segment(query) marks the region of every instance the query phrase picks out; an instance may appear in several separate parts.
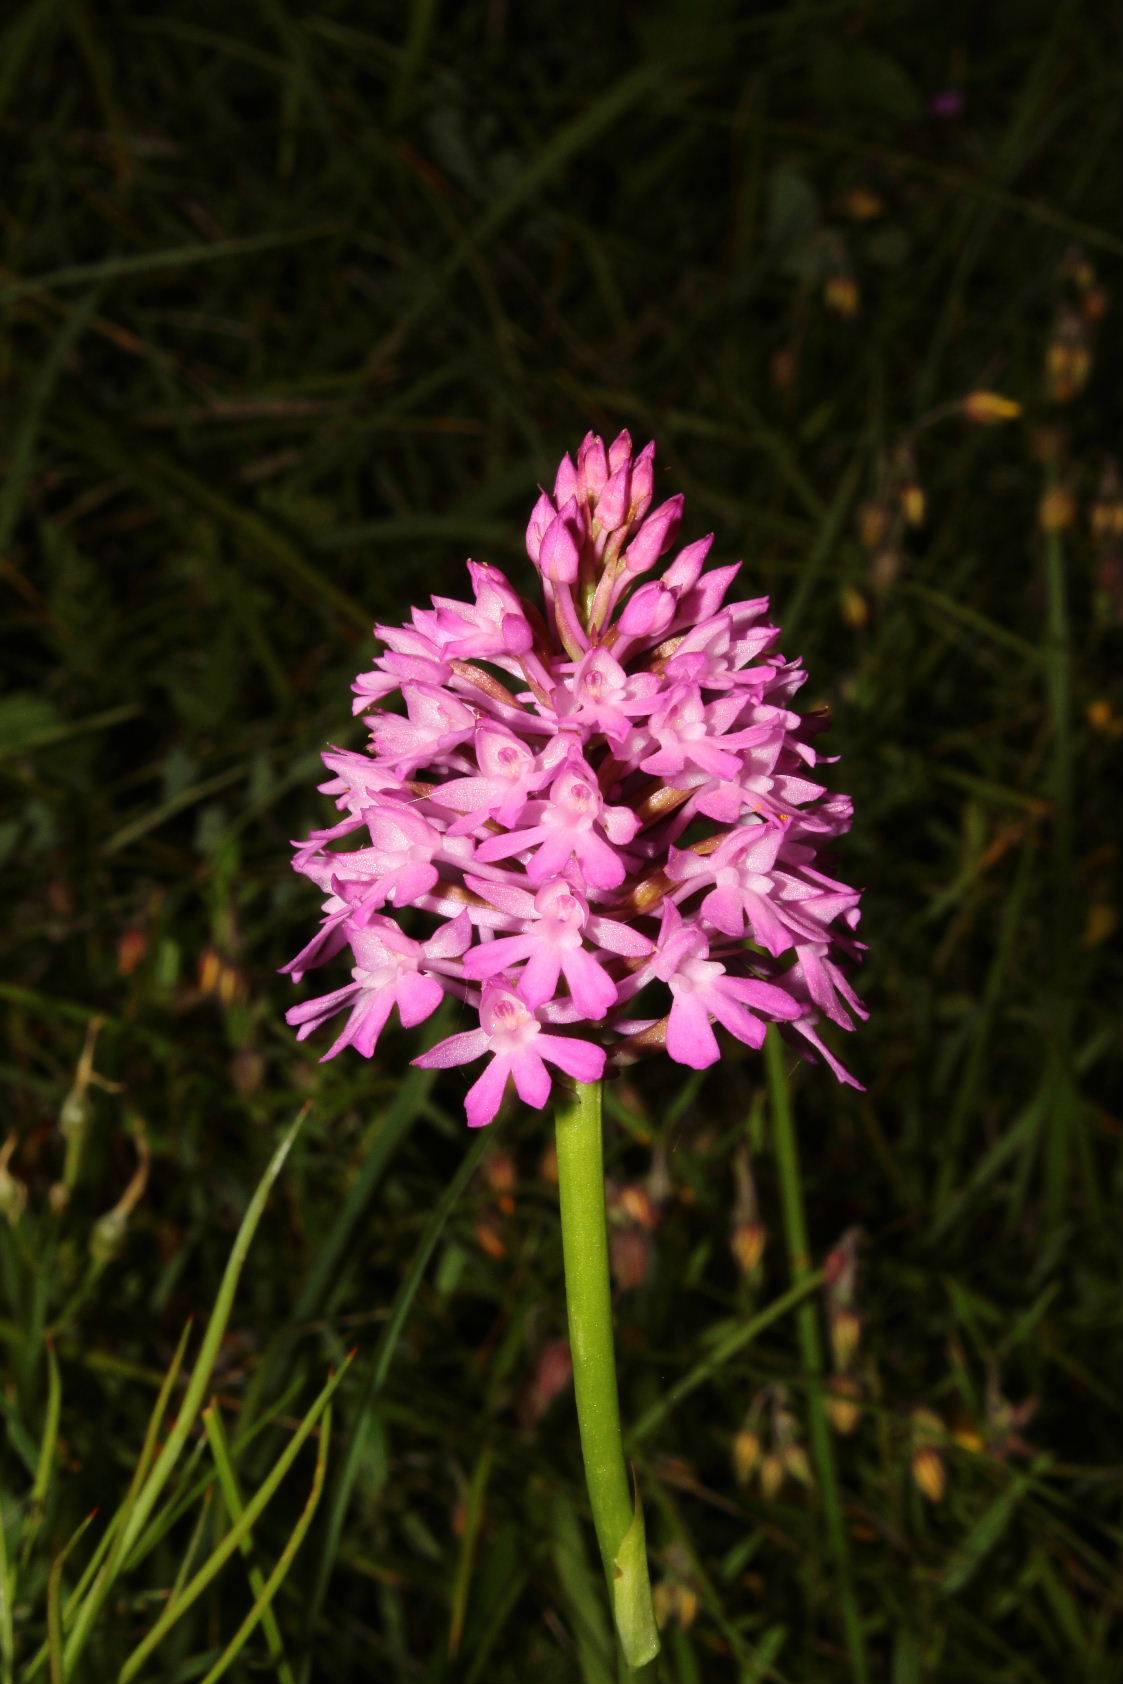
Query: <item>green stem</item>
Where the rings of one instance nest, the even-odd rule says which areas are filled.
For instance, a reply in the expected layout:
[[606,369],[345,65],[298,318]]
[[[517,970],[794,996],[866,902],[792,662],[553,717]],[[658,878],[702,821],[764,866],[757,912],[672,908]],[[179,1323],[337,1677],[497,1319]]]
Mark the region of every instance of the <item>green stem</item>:
[[[1047,594],[1047,666],[1051,745],[1049,792],[1055,807],[1053,858],[1056,873],[1052,898],[1053,950],[1051,973],[1051,1100],[1046,1114],[1045,1171],[1046,1226],[1052,1232],[1062,1219],[1066,1204],[1069,1158],[1079,1112],[1072,1062],[1072,962],[1075,914],[1072,889],[1074,848],[1072,727],[1071,722],[1071,655],[1062,531],[1052,529],[1044,534],[1045,577]],[[1056,466],[1051,464],[1046,475],[1046,490],[1054,490],[1059,482]]]
[[[823,1389],[823,1363],[816,1302],[806,1299],[795,1312],[807,1390],[810,1441],[823,1507],[828,1547],[838,1575],[839,1597],[854,1684],[868,1684],[869,1673],[862,1626],[855,1595],[832,1442]],[[787,1080],[784,1045],[775,1029],[769,1031],[764,1048],[772,1115],[772,1141],[777,1166],[789,1260],[794,1284],[799,1287],[812,1273],[804,1208],[799,1159]]]
[[615,1369],[603,1164],[600,1083],[578,1085],[573,1094],[557,1101],[556,1126],[559,1192],[569,1330],[580,1438],[596,1535],[613,1600],[617,1627],[629,1666],[642,1665],[655,1656],[659,1647],[652,1606],[640,1507],[633,1493],[623,1453]]

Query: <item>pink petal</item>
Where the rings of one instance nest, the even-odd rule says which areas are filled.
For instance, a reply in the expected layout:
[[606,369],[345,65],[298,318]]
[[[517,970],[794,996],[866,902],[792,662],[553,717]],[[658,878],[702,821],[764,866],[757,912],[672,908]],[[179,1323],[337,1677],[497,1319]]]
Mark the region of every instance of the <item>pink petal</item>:
[[600,946],[614,953],[632,957],[647,957],[653,950],[653,944],[649,938],[623,922],[598,915],[590,915],[586,927],[588,935]]
[[738,1039],[758,1051],[763,1044],[767,1027],[764,1021],[747,1010],[734,998],[718,989],[714,989],[706,998],[707,1006],[715,1018]]
[[561,962],[560,953],[547,940],[531,936],[527,938],[530,950],[528,962],[519,979],[518,993],[531,1009],[541,1006],[553,998],[557,991]]
[[394,905],[399,907],[412,904],[422,896],[430,891],[438,881],[439,873],[431,864],[419,862],[405,864],[401,869],[392,875]]
[[518,1094],[524,1102],[538,1109],[542,1109],[549,1097],[552,1083],[536,1045],[523,1048],[519,1055],[511,1059],[511,1070]]
[[482,1028],[453,1035],[440,1042],[426,1053],[412,1060],[413,1064],[421,1068],[446,1068],[470,1062],[487,1052],[490,1044],[488,1036]]
[[762,1013],[775,1020],[790,1021],[805,1015],[805,1007],[798,1002],[782,987],[754,978],[725,977],[722,981],[721,988],[723,992],[747,1003],[749,1007]]
[[720,1050],[709,1021],[708,1014],[698,995],[684,992],[676,997],[670,1011],[665,1048],[672,1058],[695,1069],[705,1069],[720,1058]]
[[525,959],[533,952],[534,944],[532,937],[526,933],[479,944],[465,955],[463,966],[464,975],[471,980],[483,980],[494,976]]
[[376,991],[364,991],[357,1000],[347,1024],[334,1043],[321,1058],[322,1063],[333,1057],[347,1045],[351,1045],[364,1057],[372,1057],[380,1035],[390,1015],[394,1002],[394,988],[388,985]]
[[432,958],[451,958],[458,957],[466,951],[472,941],[472,924],[466,909],[454,919],[440,927],[424,945],[424,952]]
[[617,1000],[617,989],[614,982],[588,952],[579,950],[565,956],[562,968],[573,998],[585,1017],[595,1021],[600,1020]]
[[286,1022],[294,1026],[299,1025],[297,1040],[303,1040],[322,1024],[348,1004],[359,990],[359,984],[352,982],[325,995],[294,1005],[285,1012]]
[[828,1065],[839,1080],[863,1092],[866,1088],[839,1061],[817,1034],[809,1020],[804,1019],[792,1025],[796,1032],[809,1042]]
[[485,1126],[493,1120],[498,1111],[504,1095],[510,1070],[510,1059],[504,1055],[495,1055],[481,1075],[469,1090],[465,1098],[466,1115],[469,1126],[475,1128]]
[[586,1083],[598,1081],[603,1077],[606,1058],[605,1050],[588,1041],[543,1033],[537,1037],[535,1045],[542,1058],[552,1063],[574,1079]]
[[733,886],[715,888],[701,903],[700,911],[717,929],[730,936],[741,937],[744,932],[745,923],[742,896]]
[[499,883],[465,872],[465,882],[467,887],[497,908],[515,917],[528,918],[534,915],[534,897],[526,890],[511,884]]
[[434,978],[413,973],[406,973],[399,979],[396,990],[400,1019],[403,1026],[409,1028],[414,1027],[429,1017],[439,1007],[444,995],[444,990]]

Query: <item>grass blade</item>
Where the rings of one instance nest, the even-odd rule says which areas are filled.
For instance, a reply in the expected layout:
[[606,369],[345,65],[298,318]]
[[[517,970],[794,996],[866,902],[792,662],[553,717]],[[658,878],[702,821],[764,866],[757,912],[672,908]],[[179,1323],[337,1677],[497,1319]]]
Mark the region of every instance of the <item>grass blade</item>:
[[[839,1579],[839,1595],[854,1684],[866,1684],[870,1676],[862,1624],[854,1590],[848,1543],[823,1388],[823,1366],[817,1306],[806,1298],[797,1309],[797,1326],[807,1388],[809,1434],[830,1545]],[[803,1191],[786,1068],[787,1053],[776,1029],[769,1029],[765,1045],[765,1058],[772,1117],[772,1143],[777,1162],[791,1270],[796,1285],[803,1284],[812,1273],[803,1200]]]
[[[283,1655],[279,1631],[271,1605],[312,1522],[322,1494],[331,1435],[331,1403],[324,1410],[319,1437],[319,1446],[311,1491],[300,1516],[282,1553],[267,1580],[263,1581],[256,1569],[250,1579],[256,1594],[254,1604],[215,1665],[206,1675],[203,1684],[215,1684],[239,1653],[258,1622],[264,1623],[279,1677],[285,1684],[292,1678],[292,1672]],[[210,1419],[217,1419],[217,1412],[207,1412]]]
[[119,280],[128,276],[153,274],[259,254],[263,252],[328,238],[339,231],[336,224],[320,224],[314,226],[191,245],[106,258],[96,262],[69,265],[38,276],[28,277],[0,286],[0,305],[25,297],[66,287]]
[[[202,1418],[218,1476],[220,1488],[231,1523],[237,1523],[243,1517],[244,1505],[218,1408],[214,1403],[203,1411]],[[247,1534],[242,1547],[256,1608],[260,1603],[260,1613],[270,1654],[282,1684],[293,1684],[293,1674],[285,1653],[280,1631],[268,1597],[262,1602],[266,1582],[254,1559],[252,1536]]]
[[[464,1190],[490,1145],[489,1137],[485,1131],[466,1154],[432,1214],[397,1293],[391,1314],[376,1347],[357,1422],[368,1412],[385,1381],[415,1297],[436,1246]],[[306,1631],[310,1639],[314,1634],[360,1467],[363,1435],[355,1426],[329,1502],[316,1574],[309,1591]]]
[[152,1651],[193,1604],[249,1536],[256,1521],[278,1488],[302,1446],[328,1407],[352,1360],[348,1359],[330,1379],[292,1436],[289,1443],[235,1524],[204,1563],[177,1595],[169,1601],[162,1614],[138,1647],[132,1652],[120,1673],[118,1684],[130,1684]]
[[216,1301],[179,1415],[153,1467],[140,1484],[112,1554],[80,1606],[66,1645],[65,1662],[67,1672],[72,1672],[119,1568],[127,1566],[129,1554],[139,1537],[186,1444],[197,1417],[229,1318],[238,1282],[254,1234],[262,1216],[269,1195],[307,1114],[302,1111],[279,1143],[245,1213],[224,1272]]

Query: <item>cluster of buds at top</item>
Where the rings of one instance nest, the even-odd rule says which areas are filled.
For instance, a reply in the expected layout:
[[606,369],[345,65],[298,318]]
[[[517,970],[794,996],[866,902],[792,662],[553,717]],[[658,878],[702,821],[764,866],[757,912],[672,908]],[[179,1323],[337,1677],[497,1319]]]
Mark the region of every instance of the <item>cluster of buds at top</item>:
[[[813,781],[820,716],[799,717],[789,705],[806,675],[779,653],[766,597],[725,603],[740,564],[704,571],[712,536],[673,551],[683,515],[680,495],[654,506],[654,445],[634,453],[627,432],[608,445],[591,433],[533,507],[526,546],[542,583],[542,608],[520,596],[495,566],[469,561],[472,601],[435,597],[404,626],[375,628],[386,652],[355,683],[356,707],[373,731],[368,752],[325,752],[340,820],[298,845],[294,865],[327,895],[321,931],[286,969],[294,978],[350,949],[352,981],[288,1011],[301,1039],[341,1012],[347,1016],[325,1058],[350,1045],[369,1057],[395,1005],[405,1027],[421,1023],[450,994],[477,1014],[477,1025],[447,1038],[415,1062],[430,1069],[489,1059],[465,1100],[474,1127],[494,1118],[510,1081],[530,1106],[546,1104],[555,1070],[583,1083],[656,1048],[698,1070],[720,1057],[713,1023],[758,1049],[771,1022],[853,1082],[818,1036],[822,1016],[849,1030],[865,1013],[837,961],[857,954],[858,893],[819,870],[819,851],[850,826],[851,802]],[[399,694],[404,712],[383,705]]]

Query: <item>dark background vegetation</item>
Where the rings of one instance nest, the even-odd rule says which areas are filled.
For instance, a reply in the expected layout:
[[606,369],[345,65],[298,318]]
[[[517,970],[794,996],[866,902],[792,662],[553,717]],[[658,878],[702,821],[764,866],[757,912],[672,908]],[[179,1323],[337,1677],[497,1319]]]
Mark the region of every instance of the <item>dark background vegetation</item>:
[[[493,560],[529,588],[521,535],[537,486],[588,428],[658,439],[662,486],[687,493],[686,537],[716,529],[718,560],[744,556],[746,595],[765,591],[834,720],[832,782],[856,798],[840,874],[865,886],[869,1024],[847,1047],[864,1095],[809,1067],[792,1076],[814,1263],[856,1228],[858,1344],[839,1370],[860,1417],[836,1416],[847,1564],[830,1558],[817,1485],[799,1479],[808,1387],[789,1313],[731,1352],[738,1331],[789,1287],[760,1062],[737,1044],[702,1078],[652,1063],[609,1098],[622,1400],[642,1484],[666,1638],[661,1680],[843,1681],[856,1676],[840,1625],[840,1571],[859,1607],[871,1678],[894,1684],[1118,1677],[1118,802],[1123,519],[1119,477],[1120,167],[1116,32],[1095,4],[505,4],[33,4],[9,10],[0,51],[4,468],[0,523],[4,1080],[4,1513],[17,1526],[45,1403],[44,1331],[61,1358],[63,1455],[42,1522],[46,1564],[92,1506],[117,1501],[137,1456],[158,1381],[188,1315],[205,1316],[241,1214],[283,1123],[311,1108],[254,1244],[217,1374],[219,1401],[247,1489],[340,1354],[359,1347],[336,1404],[327,1500],[276,1605],[292,1675],[318,1680],[597,1681],[615,1676],[595,1574],[570,1394],[544,1399],[564,1315],[547,1117],[509,1108],[438,1240],[372,1406],[370,1355],[435,1206],[467,1152],[462,1077],[406,1074],[420,1040],[392,1029],[372,1064],[297,1048],[281,1017],[292,993],[276,972],[314,927],[315,896],[289,869],[289,839],[326,820],[317,755],[328,742],[358,743],[347,685],[370,662],[370,627],[435,591],[463,593],[465,556]],[[235,1561],[143,1675],[168,1682],[202,1675],[253,1598]],[[153,1616],[191,1530],[185,1520],[109,1607],[86,1676],[104,1684]],[[263,1565],[275,1560],[308,1490],[303,1460],[254,1535]],[[989,423],[963,409],[971,392],[1002,393],[1022,413]],[[15,1609],[20,1643],[42,1637],[42,1582]],[[277,1676],[256,1636],[229,1676]]]

